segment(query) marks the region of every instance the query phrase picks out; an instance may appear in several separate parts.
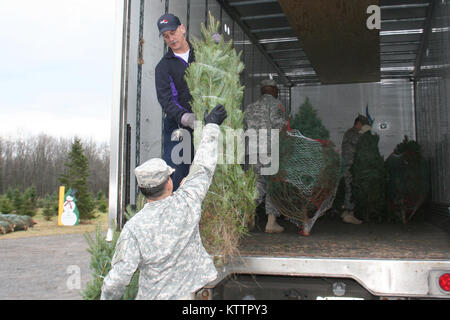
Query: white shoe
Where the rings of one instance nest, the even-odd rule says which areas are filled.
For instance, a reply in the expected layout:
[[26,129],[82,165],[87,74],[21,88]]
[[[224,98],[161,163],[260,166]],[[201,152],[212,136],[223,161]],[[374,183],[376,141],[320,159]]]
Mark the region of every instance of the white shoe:
[[268,233],[281,233],[285,230],[284,229],[282,226],[278,225],[276,221],[276,217],[272,214],[268,214],[268,221],[265,228],[265,232]]
[[341,217],[345,223],[356,224],[360,224],[363,222],[355,217],[354,217],[353,213],[352,213],[345,211],[344,212],[341,216]]

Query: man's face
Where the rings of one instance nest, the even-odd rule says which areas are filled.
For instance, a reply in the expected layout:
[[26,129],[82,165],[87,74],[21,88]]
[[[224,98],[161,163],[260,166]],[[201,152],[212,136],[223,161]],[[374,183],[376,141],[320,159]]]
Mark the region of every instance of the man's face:
[[176,52],[185,48],[186,43],[185,34],[186,33],[184,25],[180,25],[176,30],[170,31],[170,30],[163,32],[162,36],[166,43],[172,50],[172,51]]
[[360,121],[358,121],[355,123],[355,127],[358,131],[361,130],[361,129],[363,125],[364,124]]

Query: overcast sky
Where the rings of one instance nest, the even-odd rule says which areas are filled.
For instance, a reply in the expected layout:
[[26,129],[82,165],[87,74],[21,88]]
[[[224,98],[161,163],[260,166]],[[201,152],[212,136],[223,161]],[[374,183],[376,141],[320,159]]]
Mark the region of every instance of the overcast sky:
[[76,134],[81,137],[94,139],[100,142],[109,142],[110,132],[113,74],[114,19],[115,11],[113,0],[28,0],[14,1],[0,0],[0,134],[4,136],[26,135],[44,133],[54,136],[71,137]]

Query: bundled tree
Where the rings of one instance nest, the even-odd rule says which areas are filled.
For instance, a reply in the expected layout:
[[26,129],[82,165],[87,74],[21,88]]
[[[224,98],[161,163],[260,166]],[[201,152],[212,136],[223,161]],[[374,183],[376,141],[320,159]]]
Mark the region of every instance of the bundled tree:
[[308,98],[303,102],[290,125],[291,130],[280,134],[280,165],[278,174],[269,179],[269,190],[272,200],[280,212],[299,227],[302,235],[309,235],[316,220],[321,216],[332,206],[341,173],[341,163],[339,154],[335,149],[335,145],[329,140],[329,131],[325,128]]
[[357,145],[353,164],[351,169],[352,177],[352,195],[355,205],[355,214],[367,222],[381,222],[385,220],[385,207],[386,203],[385,196],[385,191],[386,171],[384,167],[384,159],[380,154],[378,146],[379,140],[379,136],[373,133],[369,130],[361,135]]
[[422,155],[420,146],[415,140],[409,140],[406,135],[403,141],[397,145],[394,151],[385,161],[385,167],[387,171],[386,193],[388,204],[388,212],[391,217],[395,217],[405,224],[411,219],[426,199],[429,187],[428,180],[428,170],[426,162]]
[[[240,84],[240,74],[244,68],[241,57],[232,47],[232,40],[226,43],[218,33],[219,24],[210,13],[208,27],[201,25],[203,40],[194,39],[193,46],[195,50],[196,62],[191,64],[186,72],[186,81],[193,99],[191,105],[197,119],[203,119],[205,111],[210,112],[216,105],[221,104],[225,107],[228,116],[221,127],[222,136],[226,146],[230,145],[226,132],[231,128],[232,132],[243,131],[243,113],[240,108],[243,95],[243,88]],[[208,193],[202,204],[203,213],[200,223],[200,227],[203,243],[206,249],[210,254],[219,255],[225,257],[236,254],[239,241],[247,232],[247,224],[253,221],[256,206],[254,200],[256,196],[256,176],[251,170],[244,172],[239,162],[238,144],[234,144],[235,150],[226,150],[227,156],[237,156],[235,163],[229,163],[229,158],[224,159],[225,164],[220,164],[220,158]],[[194,133],[196,141],[200,141],[201,131],[196,129]],[[235,139],[234,135],[231,139]]]
[[66,172],[60,176],[60,180],[61,184],[65,185],[66,189],[72,188],[72,190],[76,190],[77,205],[80,215],[80,219],[93,219],[95,216],[93,211],[95,207],[95,202],[93,196],[88,190],[88,184],[87,180],[89,176],[89,170],[87,158],[85,157],[80,139],[75,138],[68,156],[68,160],[65,164]]

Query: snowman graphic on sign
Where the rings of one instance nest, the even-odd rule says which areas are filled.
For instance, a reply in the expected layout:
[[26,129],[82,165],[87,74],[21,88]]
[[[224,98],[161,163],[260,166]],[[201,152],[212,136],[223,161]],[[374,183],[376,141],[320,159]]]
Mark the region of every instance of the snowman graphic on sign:
[[63,212],[61,216],[61,224],[65,226],[73,226],[78,225],[79,215],[79,213],[78,209],[76,205],[76,201],[75,194],[77,190],[75,188],[72,192],[72,189],[69,189],[67,193],[65,195],[65,200],[63,206]]

